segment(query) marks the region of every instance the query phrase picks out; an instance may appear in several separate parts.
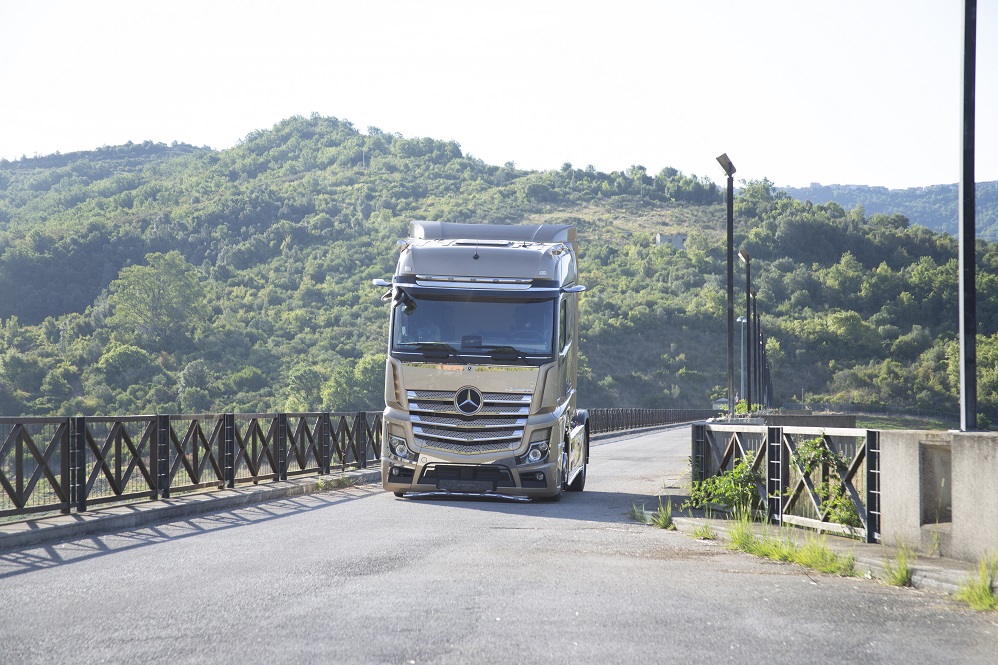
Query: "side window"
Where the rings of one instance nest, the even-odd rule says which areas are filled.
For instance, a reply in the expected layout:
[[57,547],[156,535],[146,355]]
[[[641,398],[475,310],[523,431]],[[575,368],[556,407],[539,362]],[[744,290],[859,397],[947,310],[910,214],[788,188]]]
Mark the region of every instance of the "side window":
[[559,336],[558,347],[559,351],[563,350],[569,342],[569,331],[568,312],[567,301],[563,299],[560,304],[559,331]]

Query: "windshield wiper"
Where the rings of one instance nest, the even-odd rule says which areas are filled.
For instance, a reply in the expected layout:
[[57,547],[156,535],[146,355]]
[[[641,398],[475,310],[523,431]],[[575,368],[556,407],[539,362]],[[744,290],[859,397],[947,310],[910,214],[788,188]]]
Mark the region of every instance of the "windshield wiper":
[[489,352],[494,358],[498,359],[497,356],[510,356],[527,361],[527,357],[523,351],[511,345],[481,345],[483,346],[477,347]]
[[460,355],[457,349],[445,342],[410,342],[408,343],[401,343],[397,345],[400,347],[412,347],[422,352],[424,356],[429,357],[437,356],[442,354],[442,357],[448,357],[452,355],[456,357]]

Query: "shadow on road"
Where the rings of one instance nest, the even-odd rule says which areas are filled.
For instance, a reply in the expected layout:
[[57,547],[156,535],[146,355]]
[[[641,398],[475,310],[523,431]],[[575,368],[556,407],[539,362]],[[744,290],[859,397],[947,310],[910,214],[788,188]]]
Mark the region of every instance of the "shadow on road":
[[[645,509],[650,512],[656,510],[659,504],[659,495],[620,492],[588,491],[580,493],[564,493],[561,500],[557,502],[534,501],[527,503],[488,498],[442,497],[437,496],[396,499],[396,501],[410,501],[452,508],[458,506],[473,510],[531,517],[539,517],[601,523],[627,523],[632,521],[629,515],[635,507]],[[678,514],[680,506],[688,497],[672,495],[673,514]],[[668,501],[669,496],[662,496],[662,502]]]
[[[436,506],[452,510],[456,508],[534,518],[569,520],[577,522],[580,529],[587,524],[633,524],[630,514],[635,507],[653,511],[658,508],[658,496],[623,492],[587,491],[580,493],[565,492],[559,502],[535,501],[524,503],[492,498],[436,497],[394,499],[377,485],[360,485],[345,490],[294,497],[181,519],[164,520],[160,523],[117,532],[70,539],[53,544],[23,547],[0,553],[0,579],[35,571],[55,568],[81,561],[215,532],[266,522],[309,512],[328,509],[359,499],[380,497],[386,501],[418,503],[428,508]],[[674,515],[685,497],[673,497]]]
[[332,493],[312,494],[245,506],[216,513],[203,514],[186,519],[170,519],[161,523],[117,532],[70,539],[49,545],[29,546],[0,553],[0,579],[34,571],[53,568],[98,557],[219,531],[280,519],[302,513],[328,509],[344,503],[383,493],[380,487],[362,485]]

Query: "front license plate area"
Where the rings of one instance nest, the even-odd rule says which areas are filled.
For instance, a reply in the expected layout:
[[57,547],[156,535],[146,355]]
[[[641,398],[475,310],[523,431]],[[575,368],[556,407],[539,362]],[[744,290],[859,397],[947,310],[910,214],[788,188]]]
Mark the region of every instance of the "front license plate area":
[[490,492],[495,490],[495,485],[494,481],[474,480],[448,479],[439,479],[437,483],[438,489],[449,491],[478,492]]

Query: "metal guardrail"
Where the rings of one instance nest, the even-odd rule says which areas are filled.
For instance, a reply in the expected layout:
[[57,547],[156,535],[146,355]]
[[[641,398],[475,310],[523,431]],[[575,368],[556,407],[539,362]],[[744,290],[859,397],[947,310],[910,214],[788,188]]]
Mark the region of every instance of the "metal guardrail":
[[[732,470],[741,458],[752,455],[751,469],[761,478],[757,486],[768,521],[778,525],[791,524],[856,537],[871,543],[880,540],[880,458],[879,431],[847,428],[779,427],[761,425],[698,423],[693,426],[691,459],[694,482]],[[855,512],[856,525],[837,523],[831,520],[829,488],[834,488],[840,502],[847,499]],[[831,454],[809,471],[802,462],[798,447],[807,440],[818,441],[818,446]]]
[[838,413],[861,415],[897,417],[908,417],[932,419],[948,422],[959,423],[959,415],[957,411],[949,412],[916,408],[901,408],[894,406],[870,404],[848,403],[816,402],[800,403],[788,402],[779,407],[781,411],[804,411]]
[[328,474],[333,468],[364,467],[380,458],[382,412],[352,413],[313,413],[158,415],[115,417],[23,418],[0,417],[0,517],[23,516],[41,512],[82,512],[92,505],[133,500],[169,498],[171,493],[211,487],[232,488],[238,484],[285,480],[290,476],[309,473]]
[[599,408],[588,410],[590,421],[590,432],[593,434],[635,429],[660,425],[668,425],[703,420],[717,416],[718,411],[710,409],[650,409],[628,408]]
[[[166,499],[174,493],[210,488],[232,488],[239,484],[286,480],[289,476],[330,473],[333,468],[364,467],[381,458],[382,412],[351,413],[301,413],[158,415],[54,418],[0,417],[0,517],[21,517],[43,512],[84,512],[91,506],[118,502]],[[603,433],[702,420],[718,414],[710,409],[646,409],[612,408],[589,410],[591,433]]]

